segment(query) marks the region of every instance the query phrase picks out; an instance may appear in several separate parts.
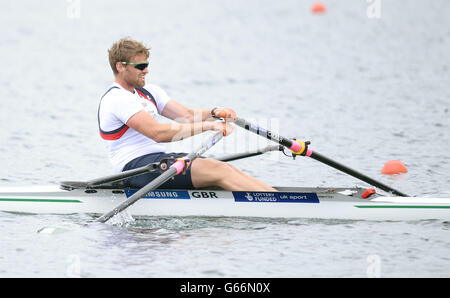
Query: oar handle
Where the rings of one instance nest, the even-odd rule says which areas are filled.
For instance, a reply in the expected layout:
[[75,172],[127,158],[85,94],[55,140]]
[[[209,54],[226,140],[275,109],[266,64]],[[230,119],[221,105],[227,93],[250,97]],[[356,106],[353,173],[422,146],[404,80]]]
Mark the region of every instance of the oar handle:
[[309,142],[302,143],[301,141],[288,139],[254,124],[251,123],[241,118],[236,118],[235,124],[247,130],[264,137],[288,148],[296,155],[302,155],[307,156],[348,174],[365,182],[384,190],[400,196],[409,196],[388,186],[365,175],[318,153],[314,151],[314,153],[308,146]]

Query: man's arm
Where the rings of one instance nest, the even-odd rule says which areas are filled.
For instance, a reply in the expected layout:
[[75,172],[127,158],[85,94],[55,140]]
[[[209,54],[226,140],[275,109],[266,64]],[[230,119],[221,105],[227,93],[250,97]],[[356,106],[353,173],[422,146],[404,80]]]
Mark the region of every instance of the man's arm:
[[[162,112],[162,115],[168,118],[181,123],[191,123],[211,120],[215,120],[211,114],[211,110],[203,109],[192,109],[188,108],[181,104],[171,99],[165,106]],[[221,117],[228,121],[234,122],[236,119],[236,114],[233,109],[223,108],[216,108],[214,111],[216,116]]]
[[213,120],[212,116],[209,110],[199,109],[194,109],[188,108],[181,104],[171,99],[165,106],[162,112],[162,115],[168,118],[181,123],[188,123],[199,122],[207,120]]
[[159,143],[162,142],[167,142],[178,141],[183,139],[200,133],[209,130],[213,130],[222,131],[226,137],[228,135],[232,132],[232,127],[223,122],[218,122],[206,121],[194,123],[159,123],[149,114],[143,110],[130,117],[126,124],[135,130]]

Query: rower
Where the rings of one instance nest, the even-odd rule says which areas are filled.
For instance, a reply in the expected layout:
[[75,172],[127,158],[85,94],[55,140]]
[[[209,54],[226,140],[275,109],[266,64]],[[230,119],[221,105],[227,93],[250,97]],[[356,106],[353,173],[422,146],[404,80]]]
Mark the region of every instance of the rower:
[[[178,102],[171,99],[163,89],[156,85],[146,83],[145,77],[149,71],[149,48],[139,42],[129,38],[123,38],[112,45],[109,51],[109,62],[115,78],[114,83],[107,90],[101,98],[98,110],[98,123],[101,136],[109,153],[109,158],[117,172],[127,171],[145,166],[166,159],[179,159],[185,157],[187,153],[166,153],[162,143],[181,140],[206,131],[222,131],[224,136],[228,136],[233,130],[231,123],[236,120],[235,110],[228,108],[200,109],[189,108]],[[276,191],[274,188],[244,173],[230,164],[209,158],[196,158],[187,168],[184,175],[178,175],[161,185],[160,188],[173,189],[194,189],[212,187],[218,187],[228,190]],[[158,172],[153,171],[129,178],[126,182],[127,186],[140,189],[158,176]],[[174,120],[176,124],[158,122],[161,116]],[[225,122],[216,122],[214,117],[222,117]]]

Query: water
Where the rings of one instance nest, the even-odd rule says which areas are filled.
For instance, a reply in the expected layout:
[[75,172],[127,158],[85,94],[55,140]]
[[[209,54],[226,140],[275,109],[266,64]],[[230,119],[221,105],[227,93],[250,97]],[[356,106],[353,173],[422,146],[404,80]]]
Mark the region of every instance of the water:
[[[450,118],[450,55],[450,24],[446,15],[450,5],[447,1],[381,1],[380,18],[367,18],[368,1],[324,1],[328,8],[327,15],[311,15],[309,1],[225,1],[126,1],[49,1],[1,1],[0,52],[4,60],[0,74],[0,120],[3,128],[0,132],[0,186],[56,183],[61,180],[85,180],[113,173],[98,135],[96,115],[99,98],[113,79],[107,60],[107,50],[119,37],[130,36],[152,46],[149,80],[163,87],[172,98],[193,107],[231,106],[243,117],[275,128],[286,136],[311,141],[313,149],[409,194],[450,197],[450,157],[448,153]],[[70,276],[93,277],[363,277],[371,276],[394,277],[412,276],[450,277],[450,243],[448,223],[436,221],[404,222],[386,222],[227,218],[153,218],[128,222],[123,225],[85,224],[93,221],[89,215],[31,215],[0,213],[0,277],[61,277]],[[264,156],[233,162],[238,167],[269,184],[285,186],[367,186],[361,182],[313,160],[298,158],[294,161],[275,152]],[[264,146],[266,141],[237,130],[209,153],[216,155]],[[385,177],[379,173],[383,164],[392,158],[405,162],[409,172],[399,177]],[[194,147],[195,139],[169,145],[167,149],[188,151]]]

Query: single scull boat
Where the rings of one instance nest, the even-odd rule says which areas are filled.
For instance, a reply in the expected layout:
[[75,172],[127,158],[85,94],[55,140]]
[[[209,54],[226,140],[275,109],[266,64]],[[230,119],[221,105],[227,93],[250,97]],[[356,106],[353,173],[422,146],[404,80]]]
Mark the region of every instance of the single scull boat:
[[[332,219],[367,220],[416,220],[429,219],[450,220],[450,198],[391,197],[373,194],[366,199],[361,197],[365,190],[361,188],[300,188],[278,187],[279,192],[245,192],[214,190],[152,190],[127,209],[132,216],[225,216],[252,217],[309,218]],[[133,189],[120,188],[109,185],[94,188],[82,186],[83,183],[66,182],[60,185],[48,186],[37,186],[25,188],[0,188],[0,211],[39,214],[71,214],[75,213],[102,214],[110,210],[123,202],[137,191]]]
[[[116,214],[126,209],[133,216],[228,216],[337,219],[358,220],[418,220],[429,219],[450,220],[450,198],[412,197],[405,194],[314,151],[308,148],[309,143],[288,139],[238,118],[235,124],[275,142],[278,146],[269,146],[257,152],[236,154],[218,159],[225,161],[230,161],[261,154],[270,151],[290,149],[294,158],[299,155],[310,157],[357,178],[392,194],[386,196],[376,193],[374,189],[350,188],[317,188],[279,187],[277,192],[234,191],[214,190],[167,190],[157,189],[164,181],[183,172],[190,162],[205,152],[221,139],[220,132],[209,139],[185,158],[174,160],[165,160],[139,168],[85,182],[63,182],[59,185],[44,187],[40,186],[11,188],[0,188],[0,211],[27,213],[46,213],[67,214],[78,213],[103,214],[97,221],[104,222]],[[133,176],[156,170],[162,171],[158,177],[139,190],[124,187],[123,180]]]

